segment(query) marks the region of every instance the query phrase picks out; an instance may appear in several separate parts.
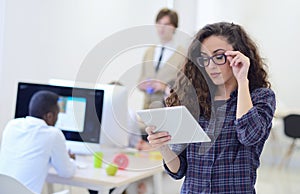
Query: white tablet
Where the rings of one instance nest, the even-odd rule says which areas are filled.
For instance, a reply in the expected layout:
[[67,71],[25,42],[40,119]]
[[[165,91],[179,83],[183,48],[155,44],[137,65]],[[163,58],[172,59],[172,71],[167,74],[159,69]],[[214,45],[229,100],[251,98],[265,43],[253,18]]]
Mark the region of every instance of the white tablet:
[[191,114],[185,106],[174,106],[176,107],[171,107],[152,109],[140,110],[136,112],[143,122],[148,126],[156,126],[156,131],[168,131],[171,136],[171,141],[170,139],[169,144],[189,143],[202,142],[210,142],[211,140]]

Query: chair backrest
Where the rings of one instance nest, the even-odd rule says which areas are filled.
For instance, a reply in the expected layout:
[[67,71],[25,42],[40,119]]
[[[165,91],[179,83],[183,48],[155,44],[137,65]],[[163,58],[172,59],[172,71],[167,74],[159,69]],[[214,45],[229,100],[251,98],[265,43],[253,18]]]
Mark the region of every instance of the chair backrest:
[[25,194],[35,194],[31,191],[25,186],[17,180],[9,176],[2,174],[0,174],[0,193],[3,194],[18,194],[16,193]]
[[292,138],[300,138],[300,115],[294,114],[290,114],[283,118],[284,124],[284,131],[286,135]]

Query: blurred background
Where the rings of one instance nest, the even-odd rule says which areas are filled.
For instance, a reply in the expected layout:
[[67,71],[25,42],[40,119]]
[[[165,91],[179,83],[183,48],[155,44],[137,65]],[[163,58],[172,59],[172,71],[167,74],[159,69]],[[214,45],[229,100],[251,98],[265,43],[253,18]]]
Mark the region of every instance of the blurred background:
[[[299,53],[300,33],[300,1],[294,0],[253,0],[249,1],[233,0],[142,0],[48,0],[0,0],[0,138],[4,126],[14,115],[17,82],[22,81],[46,83],[51,79],[57,79],[76,80],[82,64],[90,52],[103,41],[123,31],[134,27],[154,24],[156,15],[161,8],[166,7],[173,9],[179,13],[179,25],[178,30],[191,37],[202,27],[206,24],[221,21],[233,22],[242,25],[256,42],[269,67],[268,71],[272,85],[277,97],[277,110],[271,135],[262,154],[262,161],[256,186],[258,193],[300,193],[300,188],[298,184],[300,180],[300,155],[297,143],[289,161],[280,169],[279,164],[292,140],[284,134],[282,117],[289,113],[300,113],[299,94],[300,82],[299,77],[300,67],[297,57]],[[141,63],[146,46],[141,46],[137,48],[130,48],[115,55],[108,64],[101,64],[97,81],[106,84],[112,80],[118,80],[130,70],[139,71],[137,64]],[[142,95],[134,92],[129,103],[136,109],[142,108]],[[179,192],[175,186],[173,191],[167,191],[171,193]],[[113,50],[115,46],[111,45],[109,49]],[[133,79],[133,84],[138,81]]]

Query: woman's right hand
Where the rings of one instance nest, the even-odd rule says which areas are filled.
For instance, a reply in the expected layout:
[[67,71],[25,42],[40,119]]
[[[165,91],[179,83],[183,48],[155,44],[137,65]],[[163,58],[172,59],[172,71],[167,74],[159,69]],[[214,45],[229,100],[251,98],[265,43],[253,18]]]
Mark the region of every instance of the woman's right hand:
[[148,134],[148,140],[150,145],[154,148],[158,148],[158,149],[162,155],[165,162],[170,171],[174,173],[177,173],[180,167],[180,160],[176,153],[172,151],[168,145],[166,145],[171,139],[171,137],[168,132],[152,132],[155,131],[155,127],[151,126],[147,126],[149,127],[146,127],[146,131]]
[[152,132],[155,131],[156,127],[152,126],[149,126],[145,129],[148,134],[148,136],[147,138],[149,143],[152,147],[156,149],[156,148],[160,148],[162,146],[167,144],[171,139],[171,137],[168,132]]

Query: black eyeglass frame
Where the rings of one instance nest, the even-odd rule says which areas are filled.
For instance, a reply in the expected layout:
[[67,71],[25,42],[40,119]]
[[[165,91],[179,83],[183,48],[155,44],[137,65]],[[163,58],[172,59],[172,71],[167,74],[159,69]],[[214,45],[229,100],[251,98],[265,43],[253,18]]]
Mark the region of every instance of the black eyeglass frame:
[[[210,57],[209,56],[205,57],[207,56],[204,57],[204,56],[197,57],[195,58],[198,65],[202,67],[208,67],[210,63],[211,59],[216,65],[224,65],[227,61],[227,55],[226,57],[225,53],[219,53],[217,54],[216,54]],[[214,59],[214,58],[218,56],[223,56],[225,59],[225,61],[221,63],[216,62]],[[201,59],[207,59],[208,61],[207,65],[204,65],[202,62],[201,64]]]

